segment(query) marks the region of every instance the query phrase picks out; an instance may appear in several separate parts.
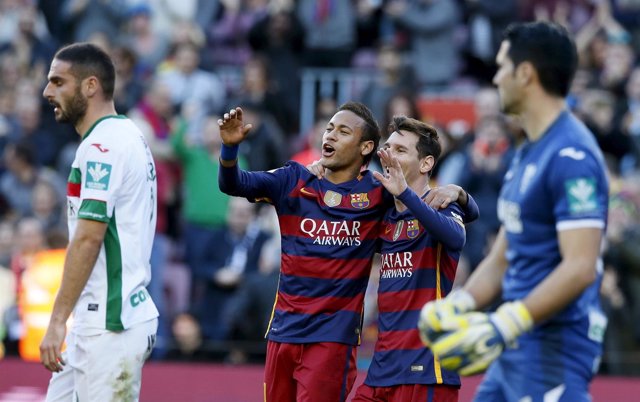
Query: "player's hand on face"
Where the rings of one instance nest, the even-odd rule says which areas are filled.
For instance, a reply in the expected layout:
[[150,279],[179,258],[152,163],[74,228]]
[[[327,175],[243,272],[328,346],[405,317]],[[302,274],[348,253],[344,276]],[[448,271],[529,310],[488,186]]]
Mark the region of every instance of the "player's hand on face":
[[307,170],[308,170],[319,179],[323,179],[325,171],[324,167],[319,160],[317,160],[306,166]]
[[243,141],[253,126],[250,124],[244,124],[243,119],[243,112],[240,107],[236,107],[223,115],[222,119],[218,119],[218,124],[220,128],[220,134],[223,144],[228,145],[237,145]]
[[392,195],[397,196],[401,194],[408,186],[399,162],[395,156],[387,149],[382,149],[378,151],[383,170],[383,173],[377,172],[373,172],[374,176]]
[[427,194],[424,200],[430,207],[437,209],[442,209],[447,207],[453,202],[457,202],[460,192],[460,187],[453,185],[449,185],[441,187],[435,187],[430,190]]
[[50,323],[43,339],[40,345],[40,359],[45,368],[52,372],[59,372],[63,370],[63,366],[67,364],[62,357],[61,352],[62,347],[66,333],[66,324],[60,324]]

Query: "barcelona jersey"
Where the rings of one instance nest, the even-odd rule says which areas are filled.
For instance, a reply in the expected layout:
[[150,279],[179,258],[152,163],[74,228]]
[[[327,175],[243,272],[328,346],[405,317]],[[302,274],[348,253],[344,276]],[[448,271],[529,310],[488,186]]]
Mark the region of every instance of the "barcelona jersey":
[[267,333],[268,340],[291,343],[338,342],[354,345],[359,344],[365,291],[367,286],[374,254],[377,249],[380,223],[385,211],[393,205],[393,199],[373,177],[370,172],[364,171],[356,179],[340,184],[334,184],[325,179],[320,180],[298,163],[290,162],[283,167],[267,172],[247,172],[234,167],[221,169],[219,177],[220,188],[228,194],[271,203],[276,207],[281,232],[282,250],[280,279],[273,313]]
[[[456,373],[441,369],[430,350],[421,343],[416,325],[422,306],[427,302],[445,297],[451,291],[464,238],[464,213],[457,204],[451,204],[446,208],[436,212],[420,200],[420,208],[430,209],[431,222],[423,223],[410,208],[400,213],[395,207],[389,210],[383,220],[381,235],[381,264],[378,294],[378,328],[379,332],[374,354],[365,383],[370,386],[381,387],[405,384],[443,384],[459,386],[461,381]],[[453,240],[444,243],[437,232],[447,233],[446,237]]]

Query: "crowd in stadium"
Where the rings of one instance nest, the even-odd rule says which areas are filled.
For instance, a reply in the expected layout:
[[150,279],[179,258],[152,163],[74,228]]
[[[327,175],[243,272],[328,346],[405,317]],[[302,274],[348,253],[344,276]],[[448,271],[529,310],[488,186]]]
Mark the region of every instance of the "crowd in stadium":
[[[279,259],[278,225],[272,209],[223,195],[217,187],[218,160],[221,144],[217,119],[231,107],[241,106],[254,129],[240,149],[240,165],[251,170],[273,170],[291,159],[307,164],[320,157],[320,136],[339,99],[315,87],[313,124],[305,128],[302,120],[302,73],[313,67],[317,74],[343,69],[371,78],[356,88],[353,98],[369,106],[384,129],[393,115],[402,114],[437,125],[445,150],[432,178],[436,185],[456,183],[473,195],[481,210],[480,220],[467,226],[467,239],[456,280],[461,284],[483,257],[499,225],[495,204],[509,161],[523,136],[517,122],[501,114],[498,95],[491,82],[502,31],[510,22],[547,19],[563,24],[574,34],[581,61],[567,103],[593,132],[607,160],[611,184],[610,207],[605,254],[605,273],[601,294],[609,319],[602,372],[613,374],[640,374],[640,153],[640,67],[636,64],[640,40],[640,2],[629,0],[267,0],[0,0],[0,314],[0,337],[8,354],[16,354],[24,328],[20,305],[21,279],[38,252],[67,246],[65,185],[79,138],[71,126],[55,124],[52,108],[42,97],[50,61],[59,45],[86,40],[100,45],[114,58],[117,75],[115,97],[117,112],[129,116],[143,130],[155,158],[158,183],[158,225],[151,262],[153,277],[149,290],[161,314],[155,359],[240,363],[264,359],[264,337],[278,281]],[[471,119],[438,121],[423,100],[440,98],[465,99],[472,108]],[[375,274],[370,285],[362,356],[375,338]]]

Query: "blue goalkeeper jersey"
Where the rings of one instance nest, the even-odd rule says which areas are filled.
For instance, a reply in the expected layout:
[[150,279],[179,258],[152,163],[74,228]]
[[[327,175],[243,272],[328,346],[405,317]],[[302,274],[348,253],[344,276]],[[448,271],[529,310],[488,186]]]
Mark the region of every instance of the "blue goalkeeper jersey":
[[[505,177],[498,203],[498,215],[506,232],[508,247],[506,253],[509,267],[503,280],[503,299],[508,300],[522,299],[551,273],[561,261],[558,239],[558,231],[579,228],[596,228],[605,229],[608,209],[608,183],[602,154],[593,136],[583,124],[568,111],[564,111],[538,141],[525,143],[517,152]],[[575,322],[590,317],[601,317],[598,293],[602,274],[601,262],[597,268],[598,279],[575,300],[562,311],[546,324]]]
[[221,190],[231,195],[270,202],[276,207],[281,232],[282,250],[280,279],[273,312],[267,335],[269,340],[291,343],[336,342],[357,345],[360,340],[364,298],[372,263],[372,258],[379,245],[380,222],[386,210],[393,206],[393,198],[367,170],[356,178],[342,184],[334,184],[325,179],[319,180],[305,168],[296,162],[290,162],[283,167],[269,172],[246,172],[236,167],[220,169],[219,180]]
[[[421,309],[425,303],[445,297],[451,291],[461,250],[465,240],[464,228],[465,214],[456,203],[450,204],[447,208],[437,211],[430,208],[413,193],[417,202],[413,203],[416,214],[410,208],[400,213],[395,207],[388,211],[383,220],[380,275],[378,293],[378,336],[373,357],[365,382],[368,386],[381,387],[408,384],[443,384],[459,386],[461,381],[456,373],[441,368],[430,350],[423,345],[419,337],[417,325]],[[401,195],[400,199],[405,202],[406,198]]]

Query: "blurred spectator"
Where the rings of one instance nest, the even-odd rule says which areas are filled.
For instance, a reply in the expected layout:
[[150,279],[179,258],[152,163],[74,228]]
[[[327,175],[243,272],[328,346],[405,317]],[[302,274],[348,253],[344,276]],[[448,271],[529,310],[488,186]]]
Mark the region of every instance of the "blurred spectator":
[[91,36],[96,32],[100,32],[109,38],[117,38],[120,28],[126,17],[127,8],[127,0],[113,0],[109,1],[97,0],[66,0],[62,5],[62,12],[61,17],[66,29],[73,32],[72,41],[77,42],[88,41]]
[[170,31],[159,31],[152,26],[151,20],[153,11],[150,6],[145,3],[140,3],[129,7],[127,14],[126,29],[121,36],[119,42],[124,44],[135,53],[136,67],[143,77],[153,73],[157,65],[161,63],[167,56],[169,52],[169,39]]
[[199,49],[196,45],[187,42],[178,44],[173,54],[173,68],[159,72],[158,79],[169,88],[173,105],[187,121],[189,135],[196,141],[201,141],[199,135],[202,131],[202,126],[205,116],[211,113],[216,113],[221,110],[225,97],[225,87],[215,74],[203,70],[198,67],[200,62]]
[[18,129],[14,134],[15,141],[18,141],[28,145],[34,151],[35,163],[38,166],[54,166],[61,147],[65,144],[61,143],[63,139],[43,124],[41,117],[41,103],[39,98],[31,96],[27,97],[21,96],[16,103],[16,116],[18,124]]
[[144,85],[147,77],[144,72],[138,65],[137,58],[132,49],[125,45],[118,45],[112,49],[112,56],[116,73],[116,78],[114,90],[114,100],[117,112],[121,114],[128,114],[131,109],[140,101],[144,93]]
[[[235,293],[229,301],[223,313],[223,320],[229,331],[229,336],[231,340],[231,348],[226,360],[232,363],[263,362],[266,352],[266,340],[264,335],[267,330],[278,286],[280,263],[280,241],[279,236],[272,236],[265,244],[261,251],[258,271],[247,273]],[[273,208],[263,208],[270,214],[275,215]],[[277,215],[273,219],[277,229]]]
[[298,0],[297,5],[297,14],[305,30],[305,52],[303,58],[306,65],[316,67],[349,67],[355,49],[356,41],[356,10],[353,1],[329,0]]
[[7,170],[0,178],[0,191],[6,199],[13,210],[20,216],[27,216],[32,214],[31,202],[33,189],[39,181],[49,182],[56,191],[56,196],[58,200],[62,200],[66,192],[65,182],[52,170],[45,168],[38,167],[35,163],[33,152],[29,146],[23,143],[11,143],[6,145],[3,156],[4,162]]
[[279,127],[283,129],[283,133],[288,138],[294,137],[297,133],[298,127],[298,107],[291,102],[280,89],[279,85],[271,77],[271,71],[268,64],[268,60],[260,55],[256,55],[248,59],[244,65],[242,86],[238,91],[237,98],[227,104],[233,105],[239,102],[248,101],[274,118]]
[[221,341],[227,339],[229,329],[222,318],[222,314],[231,298],[249,273],[258,271],[260,257],[264,244],[270,238],[270,233],[263,231],[260,224],[256,219],[255,205],[243,198],[232,197],[229,203],[229,212],[227,216],[227,224],[214,232],[210,238],[201,246],[205,248],[205,254],[199,265],[195,266],[192,309],[201,326],[205,340]]
[[249,31],[256,21],[264,17],[267,13],[268,0],[220,0],[221,8],[218,18],[207,26],[205,32],[207,40],[206,55],[204,59],[205,65],[214,68],[218,65],[235,65],[242,66],[248,61],[251,54],[248,38]]
[[577,113],[595,136],[599,146],[604,154],[614,158],[616,171],[620,171],[620,161],[629,153],[631,144],[627,135],[623,134],[614,121],[616,104],[614,96],[606,90],[592,89],[585,91],[582,95],[582,100],[578,106]]
[[466,48],[466,65],[465,71],[467,75],[471,75],[478,79],[481,85],[490,84],[495,72],[495,59],[502,37],[502,33],[508,24],[516,20],[518,7],[518,0],[505,0],[498,2],[491,0],[464,0],[464,4],[468,30]]
[[482,212],[478,220],[472,225],[467,226],[467,239],[463,252],[468,258],[471,268],[474,269],[484,256],[500,226],[496,207],[501,186],[513,154],[508,131],[504,119],[500,115],[485,117],[476,123],[474,140],[466,148],[464,154],[465,158],[464,163],[457,179],[452,182],[461,186],[473,196]]
[[38,79],[45,74],[48,65],[55,52],[55,42],[47,35],[37,33],[36,28],[38,21],[38,17],[37,10],[32,6],[25,6],[19,11],[17,31],[11,40],[0,45],[0,53],[11,52],[16,59],[23,77],[28,77],[32,79]]
[[192,315],[188,313],[179,313],[173,320],[171,326],[172,339],[173,341],[168,353],[165,357],[169,360],[185,361],[194,362],[212,360],[212,355],[205,348],[204,342],[200,326],[196,318]]
[[[51,183],[44,181],[38,181],[33,189],[31,202],[32,206],[32,214],[29,216],[36,219],[42,227],[48,243],[56,242],[58,238],[68,239],[68,233],[66,217],[66,204],[59,199]],[[61,246],[61,248],[66,247],[66,240]]]
[[[457,26],[461,18],[461,13],[456,0],[391,0],[385,5],[384,12],[399,28],[406,29],[410,36],[413,67],[419,84],[428,91],[443,91],[458,76],[459,68],[459,55],[460,49],[455,37]],[[437,55],[437,63],[433,62],[434,55]]]
[[406,63],[402,54],[396,47],[390,44],[385,44],[380,46],[378,50],[376,63],[377,73],[375,79],[370,82],[363,92],[360,100],[369,107],[381,126],[386,128],[387,120],[381,120],[387,118],[385,108],[391,98],[398,93],[403,93],[410,94],[415,88],[415,77],[412,65]]
[[616,122],[617,127],[628,136],[628,144],[631,146],[628,149],[629,155],[628,166],[622,167],[623,173],[632,168],[638,169],[640,166],[640,67],[635,67],[631,72],[626,85],[626,95],[621,101],[618,108]]
[[[297,123],[297,116],[299,112],[300,92],[299,72],[301,55],[304,47],[304,30],[294,10],[294,6],[292,0],[275,0],[269,4],[268,13],[256,21],[248,33],[248,40],[253,52],[264,58],[269,69],[269,75],[272,85],[276,87],[289,106],[288,107],[295,115],[293,120]],[[285,129],[290,130],[289,124],[285,124]],[[296,125],[293,130],[299,130]]]

